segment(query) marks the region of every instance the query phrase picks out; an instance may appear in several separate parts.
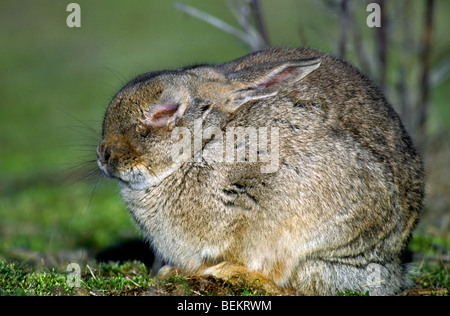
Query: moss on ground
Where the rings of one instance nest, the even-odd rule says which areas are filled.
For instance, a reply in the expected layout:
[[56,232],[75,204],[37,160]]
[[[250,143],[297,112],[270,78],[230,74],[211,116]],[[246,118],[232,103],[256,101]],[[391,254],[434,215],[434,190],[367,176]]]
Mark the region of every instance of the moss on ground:
[[[32,267],[16,262],[0,261],[0,295],[53,296],[63,296],[67,295],[80,296],[168,296],[172,295],[181,296],[262,296],[271,295],[256,284],[251,284],[243,282],[235,283],[212,277],[200,277],[194,276],[190,277],[172,276],[165,280],[157,280],[145,265],[137,261],[124,263],[100,264],[93,264],[80,267],[79,280],[79,286],[69,286],[75,284],[76,279],[72,278],[74,272],[54,268],[35,271]],[[414,284],[413,288],[401,294],[407,296],[413,295],[418,296],[428,295],[439,296],[448,296],[450,286],[449,275],[446,266],[421,266],[410,274]],[[340,294],[340,296],[365,296],[371,294],[348,291]]]

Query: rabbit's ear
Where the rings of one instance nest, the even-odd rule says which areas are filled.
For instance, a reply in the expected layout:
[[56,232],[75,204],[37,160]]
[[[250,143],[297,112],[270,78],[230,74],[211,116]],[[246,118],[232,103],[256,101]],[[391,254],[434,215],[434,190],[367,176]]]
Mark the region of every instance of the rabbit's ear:
[[239,87],[234,92],[235,98],[234,98],[236,109],[243,104],[249,101],[265,98],[278,94],[282,87],[297,82],[315,70],[320,66],[321,62],[320,58],[305,60],[291,61],[260,64],[245,68],[229,75],[229,79]]
[[154,105],[146,114],[143,123],[146,125],[154,127],[162,127],[169,126],[173,125],[178,118],[182,117],[186,108],[186,104],[171,102],[163,102]]

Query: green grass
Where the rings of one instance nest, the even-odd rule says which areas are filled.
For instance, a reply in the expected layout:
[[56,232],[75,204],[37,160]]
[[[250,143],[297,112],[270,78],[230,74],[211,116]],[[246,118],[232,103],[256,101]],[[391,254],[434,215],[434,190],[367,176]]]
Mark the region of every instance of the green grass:
[[137,262],[87,265],[80,270],[80,281],[77,286],[71,272],[54,269],[44,269],[40,271],[36,271],[28,266],[15,262],[8,262],[0,261],[0,295],[17,296],[21,295],[32,296],[63,296],[67,295],[76,296],[133,296],[142,295],[211,296],[255,296],[268,295],[264,291],[256,287],[244,284],[235,284],[211,277],[190,277],[172,276],[165,280],[157,280],[150,272],[144,264]]
[[[157,296],[163,295],[190,296],[261,296],[272,295],[256,285],[245,282],[233,283],[212,277],[196,277],[172,276],[165,280],[157,280],[149,267],[138,261],[99,263],[92,259],[79,264],[80,270],[80,281],[79,286],[74,286],[71,276],[75,271],[68,268],[68,261],[64,263],[60,262],[52,267],[45,265],[38,266],[37,262],[24,263],[24,261],[7,260],[3,259],[0,263],[0,295],[53,296],[138,296],[142,295]],[[448,269],[448,248],[449,238],[420,228],[415,235],[410,245],[410,249],[416,257],[410,267],[408,275],[412,283],[412,287],[399,295],[405,296],[450,296],[450,277]],[[338,296],[369,296],[369,292],[355,292],[350,290],[339,294]]]
[[29,267],[16,263],[12,263],[0,262],[0,294],[5,295],[50,296],[71,295],[131,295],[137,291],[142,291],[150,286],[154,280],[149,275],[145,265],[138,263],[129,263],[121,265],[99,265],[94,268],[86,266],[83,270],[80,276],[80,286],[74,286],[76,285],[71,278],[70,272],[63,272],[55,269],[39,271],[35,271]]
[[[172,276],[165,280],[157,280],[146,266],[138,261],[128,262],[122,264],[116,263],[105,264],[93,263],[80,266],[79,285],[72,276],[73,270],[67,271],[66,267],[36,269],[23,263],[0,261],[0,295],[17,296],[23,295],[30,296],[134,296],[147,295],[156,296],[165,295],[188,296],[260,296],[271,295],[258,287],[247,283],[235,284],[212,277],[190,277]],[[414,288],[403,293],[400,295],[417,295],[448,296],[450,286],[449,275],[446,268],[427,264],[417,268],[409,275],[414,283]],[[351,291],[346,291],[337,296],[369,296],[369,292],[362,293]]]
[[[262,295],[253,288],[235,287],[217,280],[174,279],[165,283],[156,283],[147,270],[135,263],[105,265],[92,263],[96,253],[123,240],[141,238],[119,196],[116,184],[107,180],[97,183],[95,176],[85,182],[85,169],[95,168],[95,148],[100,139],[102,117],[109,100],[127,80],[140,73],[196,63],[220,63],[248,53],[247,48],[233,37],[173,9],[174,0],[137,0],[130,2],[115,0],[102,1],[78,0],[82,10],[82,28],[70,30],[65,23],[67,2],[47,0],[2,0],[0,14],[0,48],[0,113],[0,240],[1,294],[16,295],[132,295],[146,293],[177,293],[209,295]],[[318,1],[263,1],[269,32],[273,45],[297,46],[305,44],[331,52],[338,36],[336,22]],[[415,285],[424,290],[448,287],[448,260],[442,263],[437,259],[448,255],[449,235],[424,230],[417,233],[411,243],[412,252],[421,255],[413,274]],[[430,113],[430,124],[435,132],[450,125],[447,97],[448,80],[432,90],[433,106]],[[445,46],[448,26],[447,12],[448,2],[440,0],[437,21],[435,56],[449,55]],[[68,256],[79,251],[87,254],[86,263],[80,259],[83,281],[79,290],[66,286]],[[235,25],[235,21],[222,1],[186,0],[186,3],[218,16]],[[301,43],[298,31],[301,25],[308,43]],[[63,259],[53,259],[67,252]],[[92,275],[86,264],[94,269]]]

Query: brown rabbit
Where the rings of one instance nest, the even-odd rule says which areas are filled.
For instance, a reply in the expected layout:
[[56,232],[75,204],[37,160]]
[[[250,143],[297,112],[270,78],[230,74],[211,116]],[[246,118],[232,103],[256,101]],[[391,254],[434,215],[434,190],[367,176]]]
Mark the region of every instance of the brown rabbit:
[[187,272],[229,278],[236,274],[250,278],[258,276],[280,288],[293,288],[301,295],[331,295],[347,290],[366,291],[375,295],[388,295],[400,292],[406,281],[402,256],[421,212],[424,189],[422,162],[398,116],[373,83],[349,63],[312,49],[273,48],[253,53],[222,65],[204,65],[144,74],[130,81],[112,100],[106,112],[103,124],[103,139],[97,149],[98,165],[105,175],[119,181],[123,197],[132,215],[152,245],[166,262]]

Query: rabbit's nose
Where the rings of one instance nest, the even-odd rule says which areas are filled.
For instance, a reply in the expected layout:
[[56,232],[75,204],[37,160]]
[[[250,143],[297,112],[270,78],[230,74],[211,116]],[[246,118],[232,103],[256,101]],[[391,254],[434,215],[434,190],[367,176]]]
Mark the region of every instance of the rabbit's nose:
[[126,140],[118,138],[119,139],[114,138],[114,139],[103,140],[97,147],[97,163],[99,167],[103,172],[106,176],[113,177],[117,174],[118,169],[123,169],[129,167],[131,161],[132,161],[136,158],[137,154],[133,146],[129,144]]
[[97,160],[104,165],[110,165],[114,164],[116,160],[120,157],[120,155],[124,154],[126,150],[125,146],[123,146],[119,143],[117,142],[107,143],[103,141],[98,145],[97,150]]
[[97,148],[97,163],[101,171],[108,177],[113,177],[118,167],[120,158],[124,151],[124,147],[116,142],[109,143],[102,141]]
[[117,172],[119,167],[120,161],[120,150],[117,146],[117,144],[106,144],[103,142],[97,147],[97,164],[99,168],[102,172],[107,178],[114,178],[118,176]]
[[108,163],[110,159],[111,155],[111,151],[109,146],[106,146],[105,141],[102,141],[97,147],[96,151],[97,157],[97,164],[99,168],[103,173],[105,176],[110,177],[110,173],[108,170]]

